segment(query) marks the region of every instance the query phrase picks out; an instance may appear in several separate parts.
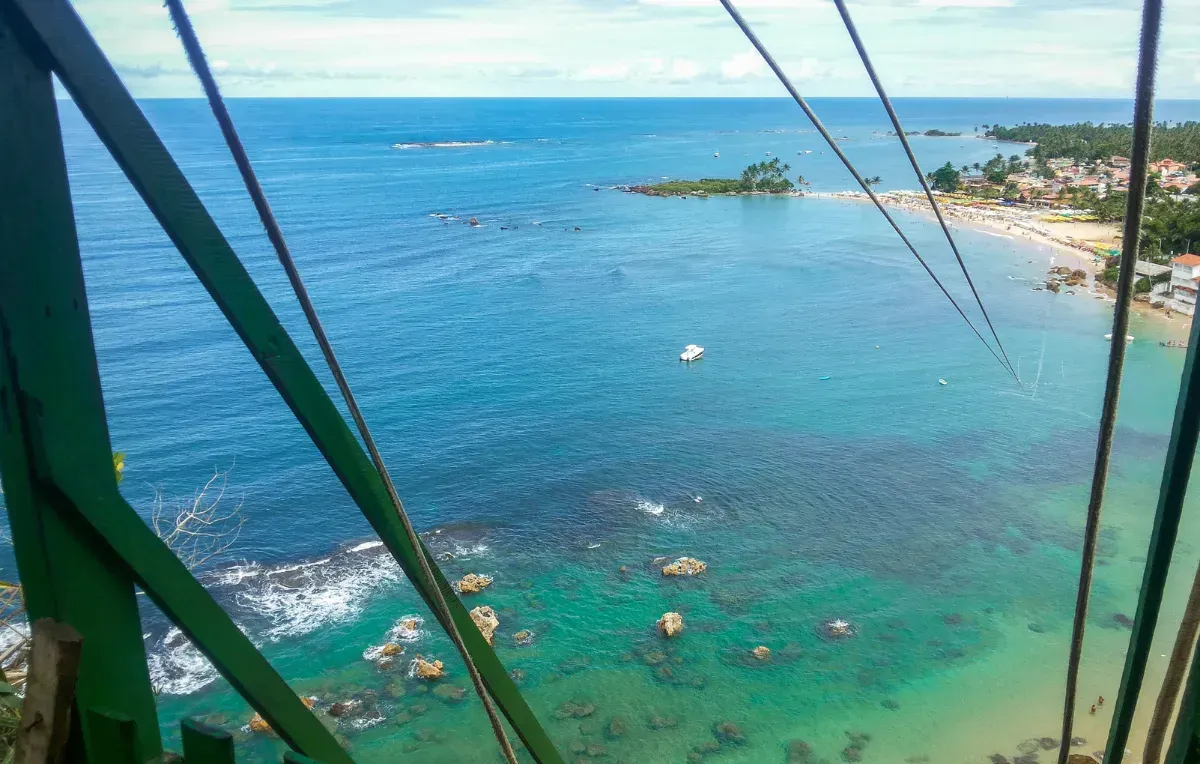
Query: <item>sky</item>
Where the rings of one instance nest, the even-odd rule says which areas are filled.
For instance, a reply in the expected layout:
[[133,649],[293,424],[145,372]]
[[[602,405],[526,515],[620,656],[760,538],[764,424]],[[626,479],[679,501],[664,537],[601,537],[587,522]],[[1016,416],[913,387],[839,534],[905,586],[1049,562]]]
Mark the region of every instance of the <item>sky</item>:
[[[786,95],[716,0],[210,0],[183,0],[227,97],[535,96],[540,97],[733,97]],[[1131,97],[1135,70],[1140,0],[853,0],[849,10],[891,96]],[[874,94],[831,0],[739,0],[738,7],[805,96],[868,96]],[[161,0],[75,0],[76,8],[136,97],[198,97],[202,94],[188,66]],[[1158,81],[1161,98],[1200,98],[1200,0],[1167,0]]]

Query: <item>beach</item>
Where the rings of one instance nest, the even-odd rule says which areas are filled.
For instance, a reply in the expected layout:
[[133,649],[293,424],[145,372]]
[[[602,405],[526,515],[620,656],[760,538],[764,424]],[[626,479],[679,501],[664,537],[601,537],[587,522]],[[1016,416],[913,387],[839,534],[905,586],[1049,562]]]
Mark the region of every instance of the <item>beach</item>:
[[[1118,224],[1087,221],[1047,221],[1048,210],[1024,207],[972,206],[941,200],[939,206],[953,231],[962,226],[1012,239],[1017,238],[1051,250],[1058,256],[1050,264],[1085,270],[1093,280],[1087,287],[1090,292],[1103,294],[1109,298],[1116,298],[1114,290],[1094,280],[1095,275],[1103,268],[1102,257],[1095,252],[1098,245],[1120,250],[1121,229]],[[1191,324],[1191,317],[1175,312],[1170,313],[1164,308],[1153,308],[1147,302],[1135,301],[1130,309],[1134,313],[1160,323],[1174,341],[1186,340]],[[889,191],[876,195],[885,205],[918,214],[929,220],[937,219],[924,193],[913,191]],[[870,203],[869,197],[863,192],[810,193],[815,198],[846,199]]]

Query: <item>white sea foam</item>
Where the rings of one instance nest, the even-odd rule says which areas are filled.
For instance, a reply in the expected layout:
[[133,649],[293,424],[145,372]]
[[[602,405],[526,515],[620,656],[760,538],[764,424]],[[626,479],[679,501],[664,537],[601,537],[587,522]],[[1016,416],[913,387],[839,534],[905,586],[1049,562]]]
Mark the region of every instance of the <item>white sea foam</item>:
[[378,540],[361,543],[347,550],[350,553],[359,552],[380,547],[383,546],[383,541]]
[[354,619],[360,615],[370,595],[385,585],[398,581],[402,577],[399,568],[389,556],[379,555],[367,559],[349,558],[347,565],[329,565],[330,558],[286,567],[267,573],[262,585],[238,592],[235,596],[238,605],[268,620],[271,624],[262,635],[271,640],[310,633],[321,627]]
[[665,506],[662,504],[649,501],[644,499],[637,502],[637,509],[642,512],[654,516],[661,516],[665,510]]
[[214,586],[236,586],[248,579],[257,577],[263,573],[264,568],[256,563],[246,563],[232,566],[216,571],[206,576]]
[[460,141],[426,142],[396,143],[392,145],[392,149],[417,149],[440,148],[478,147],[483,146],[492,145],[496,142],[492,140],[486,140],[484,141]]
[[159,693],[169,695],[186,695],[201,689],[218,678],[219,673],[202,653],[176,627],[172,627],[157,644],[148,647],[148,666],[152,684]]
[[381,713],[373,716],[366,716],[350,720],[349,726],[356,730],[363,730],[377,725],[385,721],[385,718]]
[[[419,641],[424,634],[423,626],[425,621],[421,615],[406,615],[397,620],[393,627],[388,633],[388,640],[393,641],[407,643],[413,643]],[[415,622],[415,627],[410,629],[407,625],[407,622]]]

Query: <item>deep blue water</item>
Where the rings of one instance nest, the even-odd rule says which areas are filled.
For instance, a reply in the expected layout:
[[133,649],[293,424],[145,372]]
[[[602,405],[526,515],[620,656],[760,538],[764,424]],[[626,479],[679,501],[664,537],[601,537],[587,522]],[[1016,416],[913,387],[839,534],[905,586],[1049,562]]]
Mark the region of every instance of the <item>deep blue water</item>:
[[[854,203],[793,198],[657,199],[620,193],[609,186],[661,178],[733,176],[771,151],[823,192],[849,189],[853,183],[790,101],[775,100],[234,100],[229,106],[317,307],[418,528],[452,527],[463,561],[487,555],[489,569],[561,586],[562,565],[602,570],[613,560],[692,550],[754,589],[753,568],[789,575],[802,565],[812,604],[841,599],[882,620],[931,608],[1060,618],[1073,601],[1071,566],[1082,520],[1068,500],[1048,509],[1034,500],[1087,481],[1107,348],[1107,304],[1029,290],[1051,254],[1010,239],[964,230],[959,235],[971,270],[1011,357],[1021,359],[1023,387],[1005,376],[871,207]],[[72,105],[61,112],[113,447],[129,454],[123,492],[146,512],[159,485],[170,501],[185,500],[217,469],[229,469],[231,495],[244,498],[246,525],[224,561],[269,566],[316,558],[368,537],[371,531],[280,399]],[[144,110],[321,378],[329,379],[203,101],[147,101]],[[297,680],[313,644],[330,649],[321,670],[333,670],[364,647],[344,644],[357,621],[383,631],[399,612],[370,602],[399,585],[372,562],[353,568],[353,586],[339,588],[331,576],[292,587],[248,589],[227,601]],[[1182,356],[1147,342],[1131,346],[1117,470],[1150,486],[1165,443]],[[1131,104],[1113,101],[899,99],[896,105],[908,128],[971,132],[981,123],[1128,121]],[[870,99],[824,99],[812,103],[864,175],[880,175],[885,189],[916,186],[881,109]],[[924,166],[967,164],[1022,149],[973,138],[920,138],[912,140]],[[940,233],[919,217],[899,216],[906,228],[969,311],[970,299]],[[929,656],[887,670],[865,653],[859,659],[887,676],[858,685],[894,688],[925,674]],[[954,650],[983,660],[1002,638],[982,624]],[[1200,102],[1160,103],[1159,119],[1200,119]],[[562,655],[587,643],[582,625],[560,626]],[[702,363],[681,366],[676,355],[690,341],[708,348]],[[491,142],[456,148],[392,149],[393,143]],[[222,707],[213,685],[191,698]],[[608,544],[593,563],[582,559],[592,542]],[[1012,562],[1033,551],[1047,558],[1038,566]],[[615,621],[641,618],[616,608]]]
[[[230,107],[317,304],[413,512],[421,524],[486,517],[543,518],[529,507],[554,482],[619,461],[638,463],[680,432],[678,417],[699,419],[691,425],[809,419],[781,405],[793,373],[846,370],[865,346],[881,343],[916,368],[921,335],[951,339],[965,372],[1002,385],[999,375],[873,213],[777,200],[720,200],[703,207],[595,191],[591,187],[657,178],[731,175],[772,148],[821,190],[848,189],[853,183],[791,103],[781,100],[415,100],[234,101]],[[77,113],[64,103],[63,119],[114,446],[129,453],[127,492],[135,499],[144,480],[188,495],[212,467],[233,465],[256,519],[245,528],[246,549],[262,560],[312,553],[368,530],[273,391]],[[144,110],[301,346],[314,348],[203,101],[151,100]],[[911,129],[971,130],[976,123],[1126,119],[1129,104],[1107,101],[901,100],[897,107]],[[914,186],[897,143],[871,134],[888,126],[873,100],[829,99],[814,104],[854,160],[889,187]],[[808,428],[909,430],[903,421],[872,422],[875,412],[892,411],[893,391],[842,385],[816,389],[851,408],[820,406]],[[914,141],[925,165],[983,160],[998,150],[986,140],[920,138]],[[661,362],[690,340],[704,343],[729,377],[696,387],[711,371],[688,372]],[[483,147],[396,151],[393,142],[496,140]],[[998,295],[990,298],[1003,328],[1025,311]],[[439,224],[430,212],[477,216],[487,228]],[[1195,117],[1195,103],[1164,103],[1157,111],[1163,119]],[[945,249],[922,231],[946,272]]]

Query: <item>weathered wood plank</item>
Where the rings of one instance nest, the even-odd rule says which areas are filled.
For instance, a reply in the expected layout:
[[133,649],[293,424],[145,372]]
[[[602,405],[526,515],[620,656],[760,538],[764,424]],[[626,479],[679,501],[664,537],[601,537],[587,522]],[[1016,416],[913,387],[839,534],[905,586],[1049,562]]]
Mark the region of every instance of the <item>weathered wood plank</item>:
[[82,637],[69,625],[45,617],[33,623],[32,644],[25,690],[25,698],[15,748],[15,764],[55,764],[62,760],[70,732],[71,713],[82,647]]

